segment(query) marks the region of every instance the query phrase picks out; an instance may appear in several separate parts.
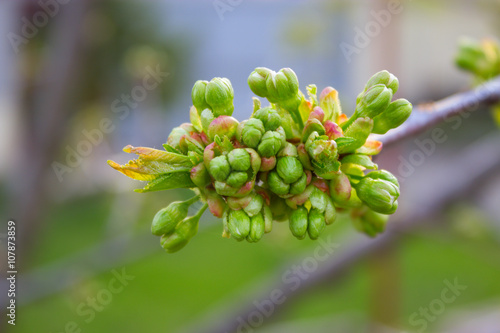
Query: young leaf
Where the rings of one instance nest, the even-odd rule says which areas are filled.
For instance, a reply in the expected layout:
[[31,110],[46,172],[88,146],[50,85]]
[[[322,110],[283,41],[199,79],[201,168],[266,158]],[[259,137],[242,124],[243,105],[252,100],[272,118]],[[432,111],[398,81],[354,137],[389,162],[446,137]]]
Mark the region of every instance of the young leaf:
[[197,186],[192,182],[190,176],[190,172],[184,172],[182,173],[173,173],[162,175],[151,181],[142,189],[137,189],[133,191],[141,193],[171,189],[180,188],[192,188]]

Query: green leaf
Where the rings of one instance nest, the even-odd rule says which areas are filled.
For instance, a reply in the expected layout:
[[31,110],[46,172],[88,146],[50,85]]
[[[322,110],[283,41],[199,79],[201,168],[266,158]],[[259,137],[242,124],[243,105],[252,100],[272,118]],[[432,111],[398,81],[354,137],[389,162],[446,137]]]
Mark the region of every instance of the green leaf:
[[368,169],[376,169],[378,168],[377,164],[373,163],[373,162],[369,156],[360,154],[352,154],[345,156],[341,161],[342,164],[352,164],[359,165]]
[[354,121],[344,132],[345,137],[351,138],[355,140],[350,144],[345,145],[339,148],[339,153],[342,154],[349,153],[353,153],[357,149],[364,145],[373,127],[373,120],[367,117],[359,118]]
[[188,156],[145,147],[138,147],[126,146],[124,149],[125,152],[138,154],[140,158],[130,161],[124,165],[120,165],[113,161],[108,161],[108,164],[116,170],[131,178],[138,180],[152,181],[162,174],[183,172],[190,171],[193,166],[193,164]]
[[142,193],[156,191],[172,189],[179,188],[192,188],[196,186],[191,180],[189,171],[182,173],[172,173],[163,175],[151,181],[142,189],[136,189],[135,192]]
[[166,143],[165,143],[162,145],[164,149],[168,152],[179,154],[181,154],[181,152],[177,150],[177,149],[170,145]]

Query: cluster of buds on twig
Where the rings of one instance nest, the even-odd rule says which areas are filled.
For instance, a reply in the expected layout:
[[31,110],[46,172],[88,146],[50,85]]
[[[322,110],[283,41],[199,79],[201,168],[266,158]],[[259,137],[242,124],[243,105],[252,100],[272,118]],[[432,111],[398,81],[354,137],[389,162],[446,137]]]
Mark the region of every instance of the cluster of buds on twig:
[[[128,146],[123,150],[140,156],[122,166],[112,161],[108,162],[113,168],[134,179],[149,181],[144,188],[136,191],[143,192],[180,188],[192,188],[196,196],[184,202],[175,202],[157,212],[152,225],[152,233],[161,237],[161,244],[167,252],[174,252],[184,247],[196,233],[201,215],[208,208],[213,215],[222,219],[223,237],[256,242],[272,230],[273,222],[287,222],[293,235],[299,239],[305,238],[318,239],[326,226],[334,222],[338,212],[349,212],[356,228],[370,236],[374,236],[384,230],[389,215],[394,213],[398,207],[399,187],[397,179],[388,171],[380,170],[371,158],[382,150],[382,143],[369,138],[371,133],[382,134],[402,124],[409,117],[413,106],[405,99],[391,100],[399,85],[397,78],[386,71],[377,72],[368,82],[358,97],[354,114],[349,118],[342,112],[337,91],[331,87],[324,88],[318,99],[316,85],[307,86],[307,96],[300,91],[296,74],[289,67],[276,72],[266,68],[258,68],[248,77],[248,84],[255,94],[268,100],[269,106],[262,106],[259,98],[254,98],[253,113],[250,119],[240,122],[232,117],[234,92],[229,79],[216,77],[210,81],[196,81],[192,91],[193,105],[190,110],[190,122],[173,129],[162,150]],[[195,216],[188,217],[188,207],[200,199],[204,204]]]
[[[458,51],[455,58],[455,62],[458,67],[473,74],[474,78],[474,85],[478,85],[499,75],[500,75],[500,45],[495,39],[484,39],[480,41],[477,41],[467,38],[460,39]],[[493,116],[497,124],[500,126],[500,105],[496,105],[493,109]]]

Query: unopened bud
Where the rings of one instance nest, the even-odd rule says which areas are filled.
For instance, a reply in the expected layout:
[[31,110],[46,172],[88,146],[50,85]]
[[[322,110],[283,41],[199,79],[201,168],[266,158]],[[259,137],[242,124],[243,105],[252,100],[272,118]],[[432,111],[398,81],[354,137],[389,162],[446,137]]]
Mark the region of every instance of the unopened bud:
[[236,188],[238,188],[242,186],[246,183],[248,179],[248,175],[247,172],[244,172],[232,171],[227,178],[226,183],[230,186]]
[[278,174],[285,183],[290,184],[295,182],[304,174],[302,165],[298,159],[299,158],[288,156],[279,158],[277,163],[276,170]]
[[266,82],[267,78],[272,71],[270,69],[263,67],[258,67],[251,73],[248,79],[248,84],[253,93],[258,96],[263,97],[267,97],[267,91]]
[[231,235],[233,237],[237,240],[240,241],[244,239],[249,235],[251,223],[250,218],[243,210],[229,211],[228,220],[228,228]]
[[211,160],[209,166],[209,171],[211,176],[215,179],[219,181],[225,181],[229,175],[231,171],[231,168],[227,158],[224,154],[220,156],[216,157]]
[[230,82],[227,78],[214,78],[207,84],[206,89],[206,101],[210,108],[213,112],[215,117],[221,116],[222,115],[231,116],[234,110],[233,100],[234,96],[234,92],[232,86]]
[[194,184],[199,187],[203,188],[208,185],[211,181],[210,176],[206,167],[204,163],[202,162],[197,165],[191,169],[190,173],[190,177]]
[[311,209],[308,215],[308,220],[309,220],[307,229],[309,236],[312,240],[314,240],[318,239],[321,234],[324,230],[326,226],[325,218],[324,213],[317,209],[313,208],[314,209]]
[[278,73],[272,72],[268,75],[266,82],[267,94],[268,100],[272,102],[284,102],[296,96],[298,92],[299,86],[298,79],[294,71],[289,68],[282,68]]
[[276,171],[271,171],[268,175],[267,180],[269,188],[271,191],[279,195],[283,195],[288,194],[290,187],[290,185],[284,182],[282,178],[280,177]]
[[159,236],[167,233],[171,233],[175,228],[178,223],[183,220],[187,216],[189,207],[195,202],[199,200],[199,196],[196,196],[184,202],[179,201],[173,202],[166,207],[157,212],[153,219],[151,230],[152,234]]
[[265,223],[263,215],[259,211],[259,213],[251,217],[250,226],[250,231],[247,237],[247,241],[252,242],[257,242],[261,239],[265,232]]
[[298,194],[303,193],[307,185],[307,177],[306,173],[302,173],[302,176],[295,182],[291,184],[289,192],[291,194]]
[[252,118],[240,124],[239,129],[241,126],[241,135],[238,135],[238,139],[242,140],[242,143],[249,147],[253,148],[257,148],[258,144],[259,144],[262,137],[265,132],[264,126],[261,120]]
[[281,124],[281,118],[277,111],[274,109],[270,107],[266,107],[258,110],[253,114],[254,119],[259,119],[263,124],[266,131],[275,131]]
[[227,136],[230,141],[235,138],[238,122],[235,118],[228,116],[223,115],[214,119],[210,124],[208,128],[207,133],[210,139],[213,140],[217,134],[220,137]]
[[206,101],[206,89],[208,82],[209,81],[200,80],[196,81],[193,87],[191,95],[193,104],[197,110],[198,114],[202,115],[201,114],[202,111],[210,107]]
[[300,206],[291,213],[289,226],[292,233],[296,238],[300,239],[304,238],[308,229],[308,212],[306,208],[302,206]]
[[379,178],[371,178],[368,173],[356,186],[356,190],[359,197],[367,206],[376,212],[383,214],[392,214],[397,210],[398,204],[397,200],[399,196],[399,188],[393,182]]
[[282,147],[282,139],[280,133],[273,131],[269,131],[264,134],[260,143],[258,149],[259,154],[265,157],[270,157],[276,155]]
[[244,149],[240,148],[232,150],[228,155],[227,154],[228,160],[232,170],[239,171],[245,171],[249,169],[250,167],[250,156],[248,152]]
[[252,199],[246,207],[244,207],[245,212],[251,217],[257,215],[262,209],[264,202],[264,201],[261,195],[257,194],[255,194],[252,198]]
[[312,132],[317,132],[320,136],[325,134],[325,129],[321,122],[317,119],[313,118],[307,120],[304,126],[302,137],[302,142],[306,142]]
[[405,99],[399,99],[390,103],[386,110],[374,118],[373,117],[374,125],[371,133],[381,134],[385,134],[388,130],[399,127],[402,124],[408,119],[411,114],[412,110],[412,104]]

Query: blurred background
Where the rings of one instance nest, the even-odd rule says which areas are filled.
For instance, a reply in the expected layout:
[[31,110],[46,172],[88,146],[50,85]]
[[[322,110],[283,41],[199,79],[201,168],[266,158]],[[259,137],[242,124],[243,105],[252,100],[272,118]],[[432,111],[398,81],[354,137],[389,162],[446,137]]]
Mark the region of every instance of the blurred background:
[[[123,163],[132,158],[120,150],[127,144],[160,148],[172,128],[189,120],[190,94],[194,81],[218,76],[230,78],[235,91],[235,117],[243,121],[252,111],[251,92],[245,81],[254,67],[263,66],[276,70],[290,66],[299,76],[301,89],[314,82],[320,90],[329,85],[338,90],[345,114],[352,114],[357,94],[371,75],[384,68],[395,74],[401,83],[398,95],[416,104],[437,100],[470,88],[471,78],[453,65],[459,37],[485,38],[500,35],[500,0],[400,1],[252,1],[248,0],[164,1],[17,0],[0,2],[0,151],[0,215],[3,221],[16,220],[18,228],[17,326],[4,325],[0,330],[15,332],[206,332],[226,321],[238,320],[237,311],[266,301],[261,297],[277,283],[286,283],[285,276],[314,255],[318,242],[293,239],[286,225],[275,224],[273,232],[256,244],[245,244],[221,238],[222,223],[208,214],[202,221],[198,235],[179,254],[166,254],[149,230],[154,214],[173,200],[190,197],[188,190],[141,194],[131,191],[143,185],[112,170],[105,162],[110,159]],[[241,326],[239,332],[500,332],[500,172],[479,187],[462,194],[461,199],[445,207],[423,227],[404,235],[398,244],[372,254],[344,274],[343,280],[327,281],[293,299],[263,325]],[[391,223],[403,222],[409,213],[419,209],[420,199],[437,191],[449,170],[461,165],[459,154],[473,143],[500,138],[488,110],[481,110],[438,125],[448,139],[434,143],[431,153],[420,145],[431,137],[431,131],[384,150],[377,163],[397,175],[403,185],[400,210]],[[355,232],[348,219],[340,219],[321,237],[336,244],[336,250],[316,266],[320,267],[365,237]],[[2,227],[0,240],[4,254],[6,227]],[[300,277],[299,283],[305,283],[314,266]],[[2,309],[7,305],[6,291],[1,293]],[[417,161],[415,151],[425,158]],[[5,269],[6,254],[0,260]],[[449,289],[458,282],[459,290]]]

